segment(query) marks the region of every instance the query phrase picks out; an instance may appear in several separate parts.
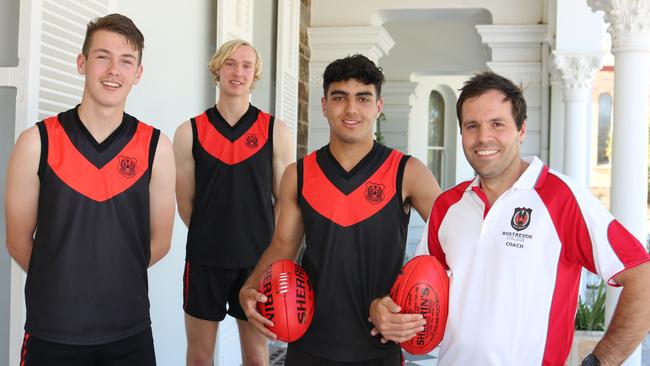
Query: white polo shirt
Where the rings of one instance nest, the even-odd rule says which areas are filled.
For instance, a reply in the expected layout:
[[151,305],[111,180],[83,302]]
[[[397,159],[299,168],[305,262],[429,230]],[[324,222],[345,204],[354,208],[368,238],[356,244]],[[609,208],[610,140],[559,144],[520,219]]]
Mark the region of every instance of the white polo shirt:
[[581,271],[584,267],[606,279],[610,285],[618,286],[611,278],[619,272],[650,260],[643,246],[589,193],[564,176],[545,167],[539,159],[533,157],[522,176],[489,207],[486,196],[480,188],[478,178],[462,183],[440,195],[433,206],[424,239],[418,250],[419,255],[428,252],[438,258],[450,271],[451,280],[450,287],[449,315],[440,354],[439,366],[456,365],[563,365],[571,348]]

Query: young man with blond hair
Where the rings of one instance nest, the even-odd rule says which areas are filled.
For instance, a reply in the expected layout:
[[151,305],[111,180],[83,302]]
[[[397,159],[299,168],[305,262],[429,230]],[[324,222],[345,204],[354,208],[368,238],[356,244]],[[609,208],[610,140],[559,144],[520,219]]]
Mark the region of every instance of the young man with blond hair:
[[7,243],[10,254],[27,273],[25,293],[27,310],[21,366],[155,365],[149,310],[147,268],[162,258],[170,248],[174,208],[174,182],[175,170],[171,143],[160,131],[123,112],[131,87],[139,82],[143,71],[141,63],[145,38],[129,18],[118,14],[111,14],[89,22],[81,55],[77,56],[77,69],[85,78],[82,100],[77,107],[48,118],[23,132],[17,141],[9,163],[6,197]]
[[177,170],[177,198],[179,214],[188,228],[183,300],[188,347],[186,364],[194,366],[212,365],[218,326],[227,313],[237,319],[244,365],[268,365],[267,341],[251,327],[238,301],[239,289],[270,242],[278,212],[279,186],[280,179],[287,165],[296,159],[289,129],[286,124],[250,104],[250,95],[255,83],[261,76],[261,58],[249,42],[234,39],[223,44],[209,62],[209,68],[219,88],[218,102],[203,113],[181,124],[175,134],[174,142]]

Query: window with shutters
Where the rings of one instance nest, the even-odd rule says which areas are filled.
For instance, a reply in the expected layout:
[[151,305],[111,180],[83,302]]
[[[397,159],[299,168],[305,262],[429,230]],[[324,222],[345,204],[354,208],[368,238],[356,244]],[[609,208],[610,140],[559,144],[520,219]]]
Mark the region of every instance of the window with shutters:
[[76,57],[80,53],[85,35],[87,22],[95,18],[109,13],[110,7],[109,1],[86,0],[82,1],[66,0],[43,0],[42,13],[40,58],[40,77],[38,115],[39,119],[56,114],[72,107],[80,102],[83,90],[84,77],[78,74],[76,67]]

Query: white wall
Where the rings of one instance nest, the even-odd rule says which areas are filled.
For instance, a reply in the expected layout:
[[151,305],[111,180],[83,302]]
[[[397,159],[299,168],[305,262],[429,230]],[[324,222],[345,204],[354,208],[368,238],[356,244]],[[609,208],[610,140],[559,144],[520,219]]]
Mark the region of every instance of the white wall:
[[[396,22],[389,22],[382,25],[395,41],[395,45],[388,54],[379,60],[379,64],[384,70],[387,80],[392,81],[408,80],[412,73],[423,75],[448,75],[469,74],[486,68],[486,63],[489,59],[489,53],[485,51],[478,33],[475,27],[476,24],[487,24],[491,22],[489,14],[485,14],[483,22],[478,22],[471,19],[465,20],[404,21]],[[444,37],[435,35],[453,35],[453,37]]]
[[494,1],[472,0],[403,0],[399,1],[391,0],[359,0],[355,1],[343,0],[312,0],[311,17],[311,27],[334,26],[369,25],[373,22],[381,24],[381,19],[373,18],[378,10],[387,9],[469,9],[486,8],[493,16],[494,24],[534,24],[544,19],[543,8],[544,1],[538,0],[510,0]]
[[[16,96],[16,89],[12,87],[0,87],[0,193],[0,207],[4,207],[4,198],[7,164],[10,152],[14,144]],[[4,208],[0,212],[0,238],[2,238],[2,246],[0,246],[0,359],[0,363],[6,362],[9,351],[10,313],[10,282],[11,260],[5,247],[4,240],[6,234]],[[18,65],[17,52],[19,7],[18,1],[6,0],[0,0],[0,67],[14,67]]]
[[[565,0],[563,1],[557,1],[555,50],[559,52],[582,53],[594,53],[603,51],[603,39],[606,35],[606,29],[602,12],[593,13],[587,3],[587,1],[581,0]],[[575,25],[580,23],[580,27]]]
[[[216,13],[216,2],[207,0],[196,0],[185,2],[169,0],[117,0],[116,10],[132,18],[146,37],[143,60],[144,72],[141,82],[132,91],[127,104],[127,112],[161,129],[164,134],[171,138],[178,124],[208,108],[215,100],[214,89],[207,66],[208,61],[215,49],[216,39],[215,23]],[[154,337],[158,365],[184,365],[186,346],[182,305],[182,279],[185,251],[186,228],[177,215],[174,227],[172,248],[169,254],[149,271],[149,286]]]

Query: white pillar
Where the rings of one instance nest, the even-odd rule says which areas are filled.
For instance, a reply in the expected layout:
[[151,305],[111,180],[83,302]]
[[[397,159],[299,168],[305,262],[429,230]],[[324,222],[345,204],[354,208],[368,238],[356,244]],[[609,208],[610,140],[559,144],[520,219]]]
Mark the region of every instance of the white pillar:
[[412,108],[411,98],[414,94],[417,83],[406,81],[395,81],[393,82],[385,82],[382,88],[381,95],[384,101],[383,108],[384,115],[386,118],[381,124],[381,132],[386,146],[399,150],[404,153],[408,153],[408,145],[409,147],[408,135],[409,119]]
[[550,86],[550,106],[549,127],[550,131],[549,136],[549,157],[548,164],[550,168],[560,172],[564,171],[563,161],[564,151],[564,144],[565,124],[564,119],[565,115],[564,111],[565,107],[562,101],[561,80],[558,73],[552,72]]
[[587,188],[587,170],[589,163],[589,157],[587,140],[590,136],[587,130],[588,124],[587,111],[588,101],[591,96],[593,73],[600,68],[600,57],[592,55],[567,55],[554,52],[551,64],[552,71],[557,74],[562,84],[563,101],[565,105],[564,157],[563,162],[564,173],[575,179],[582,187]]
[[317,27],[308,29],[309,46],[311,54],[309,68],[310,81],[309,86],[309,112],[308,151],[310,152],[328,143],[329,139],[329,126],[322,113],[321,106],[321,99],[323,95],[322,82],[322,74],[328,64],[337,59],[356,54],[363,54],[375,63],[393,47],[395,42],[382,26],[351,26],[347,27]]
[[254,5],[253,0],[217,0],[217,14],[216,29],[217,47],[229,40],[240,38],[252,42],[253,38],[253,15]]
[[[635,237],[645,244],[646,238],[647,173],[648,125],[648,102],[650,95],[650,0],[587,0],[593,11],[603,10],[605,14],[604,19],[609,25],[608,30],[612,40],[612,52],[615,58],[614,113],[612,140],[612,163],[611,212]],[[611,320],[620,292],[608,287],[606,309],[606,325]],[[629,366],[642,364],[640,346],[623,365]]]
[[477,25],[476,28],[480,35],[483,43],[488,45],[492,52],[492,61],[486,64],[490,69],[509,78],[514,82],[521,85],[524,90],[524,96],[527,102],[528,110],[526,137],[521,149],[523,155],[536,155],[545,158],[544,153],[548,148],[548,120],[542,120],[543,93],[542,86],[542,55],[543,49],[542,44],[547,43],[548,25]]

